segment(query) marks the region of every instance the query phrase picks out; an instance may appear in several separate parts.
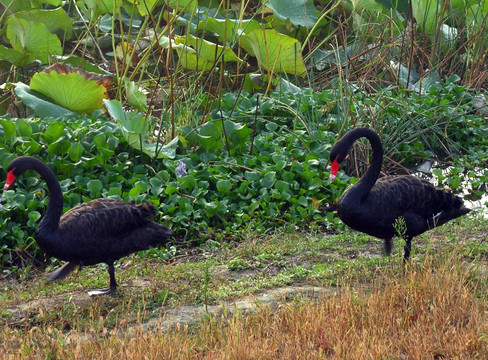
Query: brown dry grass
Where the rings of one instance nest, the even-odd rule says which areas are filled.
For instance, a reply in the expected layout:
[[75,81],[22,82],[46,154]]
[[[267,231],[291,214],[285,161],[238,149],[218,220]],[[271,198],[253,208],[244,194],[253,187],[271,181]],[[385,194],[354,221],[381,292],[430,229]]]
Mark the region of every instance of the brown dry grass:
[[85,337],[70,336],[71,341],[66,341],[67,335],[58,330],[47,328],[33,328],[27,331],[4,329],[0,335],[0,357],[12,359],[29,358],[84,359],[346,359],[463,359],[484,358],[488,357],[487,338],[488,322],[486,300],[479,294],[485,294],[486,288],[482,267],[465,261],[453,252],[449,255],[438,254],[427,258],[420,264],[404,267],[381,269],[366,291],[356,291],[354,287],[339,289],[337,293],[315,302],[301,300],[283,305],[277,310],[259,308],[256,315],[249,316],[233,315],[223,319],[213,319],[191,329],[183,327],[167,332],[150,333],[137,330],[129,334],[108,334],[102,330],[91,329]]

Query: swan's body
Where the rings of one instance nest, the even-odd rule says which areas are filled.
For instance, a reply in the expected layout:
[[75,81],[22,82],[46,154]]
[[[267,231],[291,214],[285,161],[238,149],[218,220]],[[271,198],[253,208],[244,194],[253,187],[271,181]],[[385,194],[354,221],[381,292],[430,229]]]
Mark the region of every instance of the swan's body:
[[8,174],[5,189],[9,187],[19,175],[30,169],[37,171],[46,182],[50,193],[50,201],[45,215],[40,221],[36,230],[36,241],[41,249],[48,255],[69,262],[49,275],[50,280],[65,278],[78,265],[91,265],[99,263],[107,263],[110,276],[110,289],[89,292],[93,295],[105,294],[115,291],[117,285],[115,279],[113,262],[134,252],[147,249],[165,243],[171,234],[171,230],[148,219],[156,214],[156,208],[150,203],[137,204],[108,199],[97,199],[78,205],[61,216],[63,204],[63,198],[60,186],[53,172],[43,162],[31,157],[20,157],[13,160],[9,165],[7,170]]
[[383,153],[380,138],[374,131],[364,128],[359,128],[349,132],[335,144],[330,153],[331,166],[331,181],[335,178],[340,164],[345,158],[350,148],[358,138],[365,137],[370,141],[373,152],[370,166],[364,176],[354,185],[347,189],[338,201],[338,215],[344,223],[354,229],[385,240],[385,252],[389,255],[391,251],[391,240],[393,236],[398,235],[394,225],[396,220],[403,218],[406,229],[403,235],[406,241],[404,258],[408,259],[411,249],[411,241],[413,237],[460,216],[467,214],[471,210],[462,206],[462,200],[448,191],[438,190],[428,181],[410,175],[400,176],[386,176],[378,179],[382,163]]

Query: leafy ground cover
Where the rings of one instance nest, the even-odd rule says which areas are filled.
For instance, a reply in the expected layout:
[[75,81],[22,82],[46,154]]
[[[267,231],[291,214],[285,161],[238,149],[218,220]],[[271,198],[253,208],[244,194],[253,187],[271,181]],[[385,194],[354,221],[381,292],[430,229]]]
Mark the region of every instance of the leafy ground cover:
[[[99,285],[98,274],[103,279],[105,272],[103,266],[84,268],[75,276],[58,283],[50,283],[35,271],[28,271],[20,281],[15,277],[4,277],[2,281],[0,346],[2,353],[12,357],[39,356],[86,358],[97,352],[102,358],[130,353],[137,359],[148,355],[169,358],[259,358],[328,356],[334,358],[360,358],[367,354],[374,358],[394,357],[445,356],[483,357],[486,353],[486,265],[488,224],[486,220],[474,214],[423,235],[415,241],[413,260],[405,267],[402,263],[401,239],[395,242],[394,255],[390,258],[381,257],[382,242],[363,234],[346,232],[339,234],[279,232],[265,236],[251,236],[238,245],[218,247],[213,244],[202,245],[199,250],[165,261],[133,256],[119,262],[120,291],[116,296],[91,299],[84,293],[84,289]],[[329,289],[329,294],[314,303],[298,297],[281,304],[276,311],[258,305],[256,315],[229,314],[227,318],[205,318],[195,325],[183,325],[170,331],[142,332],[142,325],[151,319],[164,318],[166,311],[185,304],[215,304],[227,300],[235,300],[280,286],[307,284]],[[144,353],[140,352],[140,343],[146,343]]]
[[[356,179],[343,174],[332,184],[327,175],[328,151],[348,122],[338,120],[342,111],[333,91],[314,93],[305,90],[298,94],[275,93],[258,103],[258,95],[228,94],[224,96],[223,107],[212,112],[213,117],[197,128],[182,127],[172,146],[173,158],[150,158],[141,150],[142,142],[135,146],[126,135],[123,124],[103,116],[81,116],[69,119],[0,119],[1,165],[5,168],[10,160],[19,155],[34,155],[47,162],[58,176],[64,194],[66,209],[97,197],[119,198],[128,201],[152,201],[159,209],[162,218],[176,233],[176,245],[185,246],[203,243],[208,239],[219,242],[229,237],[252,231],[263,233],[276,226],[306,229],[334,228],[341,225],[330,210],[349,182]],[[463,187],[470,186],[470,196],[479,198],[484,195],[488,174],[483,164],[488,161],[486,123],[481,115],[467,115],[474,97],[466,89],[455,84],[454,79],[444,85],[443,91],[434,91],[421,102],[392,99],[393,91],[376,99],[357,95],[357,105],[349,107],[361,118],[365,107],[370,108],[379,101],[385,102],[370,119],[356,122],[355,126],[371,126],[381,133],[386,153],[385,168],[391,171],[412,167],[426,158],[441,158],[450,149],[464,155],[456,159],[448,177],[438,173],[438,185],[461,191]],[[1,253],[3,263],[17,265],[37,248],[32,236],[49,198],[44,184],[35,173],[26,174],[15,190],[5,191],[2,196],[4,210],[0,222],[0,233],[3,238]],[[349,166],[348,173],[359,176],[367,157],[365,149],[359,148]],[[413,125],[422,131],[412,133],[406,131]],[[397,118],[403,107],[407,116]],[[153,129],[159,127],[156,123],[145,125]],[[163,252],[161,257],[172,256]]]
[[[88,300],[82,290],[106,285],[104,266],[86,268],[61,283],[47,283],[40,274],[60,264],[40,254],[32,234],[48,202],[47,188],[36,174],[26,173],[13,190],[3,191],[0,212],[1,321],[0,348],[9,357],[118,357],[191,358],[365,358],[486,357],[486,221],[473,215],[416,239],[414,261],[404,270],[397,257],[382,258],[380,241],[347,230],[333,214],[335,199],[363,173],[368,163],[368,144],[355,145],[345,170],[333,184],[327,178],[328,149],[351,127],[368,126],[380,133],[385,151],[383,173],[409,173],[426,158],[436,161],[433,181],[480,203],[481,210],[486,210],[488,147],[486,115],[486,2],[454,1],[441,8],[432,1],[390,2],[252,1],[238,3],[194,0],[132,2],[72,1],[26,2],[0,0],[0,114],[11,114],[0,117],[0,181],[10,160],[19,155],[33,155],[45,161],[57,174],[64,195],[65,209],[98,197],[154,202],[160,213],[156,220],[170,226],[176,234],[169,246],[133,255],[118,263],[122,291],[112,297]],[[173,332],[152,334],[128,333],[168,309],[187,304],[206,305],[240,298],[283,285],[310,284],[338,292],[315,305],[298,299],[275,312],[263,307],[252,317],[231,316],[218,323],[209,315],[203,323]],[[72,334],[90,340],[67,343]],[[44,71],[38,71],[53,61],[60,62]]]

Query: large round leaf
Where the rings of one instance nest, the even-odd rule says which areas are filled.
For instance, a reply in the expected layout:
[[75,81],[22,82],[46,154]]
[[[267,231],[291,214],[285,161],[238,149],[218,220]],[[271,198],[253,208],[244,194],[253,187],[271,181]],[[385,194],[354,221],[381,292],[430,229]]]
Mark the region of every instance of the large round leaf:
[[279,33],[273,29],[256,29],[240,38],[240,43],[246,50],[250,54],[256,57],[260,65],[265,69],[283,73],[284,72],[303,76],[306,70],[300,50],[300,44],[298,40],[283,34]]
[[48,73],[42,72],[34,75],[31,80],[30,85],[31,89],[35,90],[52,99],[57,104],[78,113],[86,113],[90,114],[96,110],[102,108],[102,100],[108,97],[105,87],[100,85],[94,80],[87,80],[80,74],[76,73],[60,74],[55,71]]
[[18,51],[29,54],[31,54],[44,63],[48,62],[49,57],[55,54],[62,55],[62,50],[61,43],[56,35],[50,33],[44,24],[39,24],[14,16],[12,16],[7,19],[7,29],[6,34],[13,48]]
[[276,18],[283,21],[289,19],[294,26],[304,26],[310,29],[315,24],[318,19],[318,12],[314,5],[313,0],[290,0],[286,1],[280,0],[270,0],[266,2],[266,6],[272,9]]
[[38,92],[32,90],[28,85],[19,82],[15,84],[15,92],[18,97],[22,99],[23,103],[30,108],[35,112],[37,116],[42,117],[51,117],[53,118],[74,116],[76,113],[72,112],[65,108],[52,103],[48,101],[46,97]]

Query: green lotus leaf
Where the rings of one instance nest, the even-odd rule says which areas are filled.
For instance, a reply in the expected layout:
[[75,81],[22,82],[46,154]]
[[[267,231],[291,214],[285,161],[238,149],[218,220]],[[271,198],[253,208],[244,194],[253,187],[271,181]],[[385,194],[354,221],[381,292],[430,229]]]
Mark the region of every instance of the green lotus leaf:
[[87,80],[80,74],[76,73],[60,74],[55,71],[48,73],[40,72],[33,76],[30,83],[30,88],[50,98],[57,104],[72,111],[79,113],[86,113],[90,114],[94,111],[102,108],[102,100],[108,97],[105,87],[101,86],[95,80]]
[[[145,16],[151,14],[156,5],[157,6],[162,5],[167,3],[167,1],[159,0],[146,0],[142,1],[138,0],[128,0],[128,3],[135,4],[141,16]],[[179,11],[185,10],[189,12],[194,9],[197,4],[197,0],[169,0],[168,6],[172,9]]]
[[4,7],[8,9],[10,13],[15,13],[24,10],[28,10],[33,8],[30,1],[7,0],[0,0],[0,3],[4,5]]
[[19,12],[15,14],[16,17],[31,21],[37,24],[44,24],[49,32],[54,33],[60,33],[62,37],[67,40],[71,38],[73,29],[73,18],[71,20],[63,8],[59,7],[59,8],[47,10],[35,9],[32,10]]
[[0,44],[0,60],[5,60],[14,65],[20,67],[22,67],[33,62],[37,57],[36,55],[32,54],[27,54],[23,52],[16,50],[17,49],[8,48]]
[[285,1],[281,0],[268,0],[265,5],[271,9],[272,9],[276,18],[282,21],[289,19],[294,26],[303,26],[310,28],[318,21],[318,12],[314,5],[313,0],[289,0]]
[[61,56],[62,52],[61,43],[57,36],[49,32],[44,24],[38,24],[15,16],[11,16],[6,20],[7,28],[6,33],[12,47],[16,50],[28,54],[32,54],[43,63],[47,63],[51,56],[56,54]]
[[[172,48],[177,51],[180,64],[185,68],[189,70],[207,71],[212,69],[216,60],[218,61],[223,52],[224,60],[226,62],[231,61],[242,62],[232,50],[231,48],[222,46],[196,37],[190,34],[184,37],[179,37],[175,38],[172,44]],[[159,42],[162,47],[169,48],[169,39],[161,36]]]
[[192,12],[190,11],[195,8],[197,4],[197,0],[169,0],[169,7],[172,9],[180,11],[185,10],[188,12]]
[[242,35],[247,34],[256,29],[261,29],[261,24],[255,20],[244,20],[242,21],[230,19],[218,19],[211,17],[207,17],[199,22],[197,28],[202,31],[209,31],[217,33],[220,37],[222,42],[231,41],[237,39]]
[[107,14],[111,14],[115,11],[116,15],[118,13],[120,6],[118,2],[116,4],[116,0],[77,0],[76,4],[83,13],[89,19],[93,20],[97,19],[102,15]]
[[297,39],[279,33],[273,29],[256,29],[240,38],[240,44],[249,54],[256,57],[260,66],[268,70],[273,70],[277,72],[293,74],[303,76],[306,70],[300,50],[301,45]]
[[57,105],[47,100],[45,96],[33,90],[27,85],[23,83],[19,82],[14,84],[15,86],[15,92],[17,96],[21,99],[23,103],[34,111],[37,116],[44,118],[52,117],[53,118],[66,117],[70,117],[76,115],[76,113],[72,112],[65,108]]
[[183,44],[191,47],[196,50],[200,59],[202,58],[209,61],[214,62],[217,60],[219,60],[223,52],[224,62],[236,61],[234,62],[242,62],[242,60],[238,58],[231,48],[222,46],[200,38],[198,38],[190,34],[186,35],[188,36],[182,37],[175,37],[175,44]]

